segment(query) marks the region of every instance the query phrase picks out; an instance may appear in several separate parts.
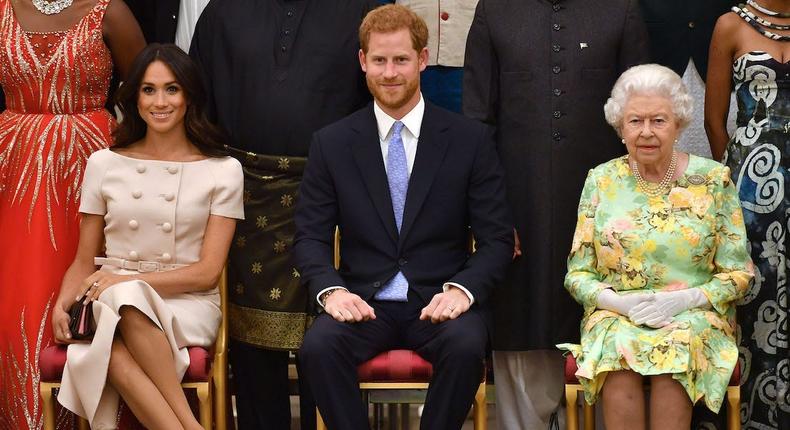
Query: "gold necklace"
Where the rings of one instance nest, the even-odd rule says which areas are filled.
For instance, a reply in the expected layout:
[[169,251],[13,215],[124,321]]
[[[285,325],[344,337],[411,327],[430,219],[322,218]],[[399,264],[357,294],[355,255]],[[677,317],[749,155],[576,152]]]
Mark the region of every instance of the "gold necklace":
[[646,194],[650,197],[654,197],[665,194],[674,176],[677,164],[677,152],[673,150],[669,167],[662,179],[658,184],[651,184],[642,177],[639,171],[637,164],[634,160],[629,160],[629,165],[636,180],[638,187]]

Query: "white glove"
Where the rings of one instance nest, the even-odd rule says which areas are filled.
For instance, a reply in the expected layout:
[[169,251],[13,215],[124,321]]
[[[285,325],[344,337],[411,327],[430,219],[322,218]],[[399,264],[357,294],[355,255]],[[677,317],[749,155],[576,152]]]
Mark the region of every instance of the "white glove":
[[643,303],[651,303],[654,298],[652,293],[632,293],[620,294],[609,288],[601,291],[597,298],[597,308],[607,310],[618,313],[624,316],[628,316],[630,311],[636,306]]
[[710,303],[704,293],[697,287],[669,292],[659,292],[655,293],[655,300],[649,303],[642,303],[632,308],[628,314],[629,317],[634,324],[641,325],[646,325],[653,328],[659,328],[667,325],[672,322],[674,316],[689,309],[698,308],[710,308]]

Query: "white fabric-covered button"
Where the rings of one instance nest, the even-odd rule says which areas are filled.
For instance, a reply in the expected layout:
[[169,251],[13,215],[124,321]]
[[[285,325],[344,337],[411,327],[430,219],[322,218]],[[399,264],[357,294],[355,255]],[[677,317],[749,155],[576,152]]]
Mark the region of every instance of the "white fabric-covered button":
[[139,257],[137,252],[135,251],[130,251],[129,254],[129,259],[132,260],[137,260]]
[[171,255],[168,253],[163,253],[161,256],[161,261],[165,262],[169,262],[171,259]]
[[169,166],[168,168],[167,166],[167,171],[171,174],[176,174],[178,171],[178,167],[176,166]]
[[137,172],[141,174],[145,172],[146,170],[146,166],[143,164],[137,164],[136,168]]
[[139,199],[142,195],[142,191],[138,190],[134,190],[132,193],[132,195],[135,199]]
[[162,229],[164,232],[168,232],[172,231],[172,226],[170,223],[166,222],[162,224]]
[[138,229],[139,225],[138,221],[134,220],[130,220],[128,224],[131,229],[134,230]]
[[167,201],[171,201],[173,200],[175,196],[174,193],[167,193],[164,195],[164,199]]

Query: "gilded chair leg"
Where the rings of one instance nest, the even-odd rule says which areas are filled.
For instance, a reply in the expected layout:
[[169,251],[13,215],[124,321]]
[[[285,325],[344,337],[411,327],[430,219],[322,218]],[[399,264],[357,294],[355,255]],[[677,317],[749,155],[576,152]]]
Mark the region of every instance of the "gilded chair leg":
[[740,413],[740,386],[732,386],[727,388],[727,399],[728,407],[727,412],[728,430],[741,430]]
[[213,385],[212,389],[214,404],[214,418],[216,421],[215,426],[215,430],[227,430],[227,425],[228,413],[227,408],[228,394],[226,390],[226,386],[224,381],[218,380]]
[[212,430],[212,411],[211,394],[209,390],[208,384],[199,384],[196,388],[199,405],[200,424],[202,425],[205,430]]
[[83,418],[78,416],[77,418],[77,422],[78,430],[90,430],[90,428],[89,424],[87,420]]
[[486,383],[482,382],[479,386],[475,396],[473,408],[473,421],[475,430],[487,430],[487,415],[486,392]]
[[579,430],[577,403],[578,393],[578,385],[566,384],[565,387],[566,413],[566,430]]
[[55,430],[55,419],[54,400],[52,390],[56,384],[41,382],[39,388],[43,403],[43,408],[42,412],[43,416],[43,430]]
[[588,404],[586,400],[582,397],[581,401],[583,409],[584,421],[583,426],[584,430],[595,430],[595,406]]
[[317,420],[316,430],[327,430],[327,428],[323,420],[319,410],[316,407],[316,422]]

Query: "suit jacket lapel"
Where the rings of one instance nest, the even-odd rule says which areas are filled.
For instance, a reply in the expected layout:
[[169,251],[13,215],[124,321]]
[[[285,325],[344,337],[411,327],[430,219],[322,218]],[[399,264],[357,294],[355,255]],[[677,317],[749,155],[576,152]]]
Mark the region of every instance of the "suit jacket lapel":
[[397,241],[398,236],[393,211],[387,176],[382,157],[379,137],[372,102],[368,107],[367,112],[362,121],[358,121],[353,126],[355,130],[359,134],[359,138],[354,141],[351,146],[354,159],[361,173],[363,181],[386,230],[393,240]]
[[399,242],[400,249],[411,228],[428,194],[445,154],[448,143],[442,136],[448,125],[440,119],[438,108],[426,102],[418,145],[407,194],[405,205],[403,223],[401,227]]

